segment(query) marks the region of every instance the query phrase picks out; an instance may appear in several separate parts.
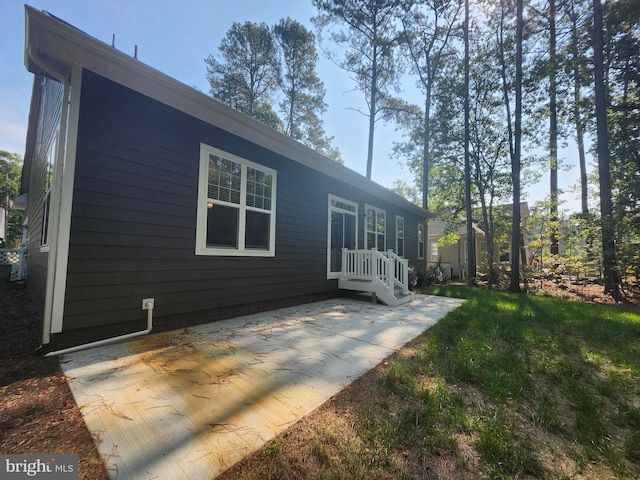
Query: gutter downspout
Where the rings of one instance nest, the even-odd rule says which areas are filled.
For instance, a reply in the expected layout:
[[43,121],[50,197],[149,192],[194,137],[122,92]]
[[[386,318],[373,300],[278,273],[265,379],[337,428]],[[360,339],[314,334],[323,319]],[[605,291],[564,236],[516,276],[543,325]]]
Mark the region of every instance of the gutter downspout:
[[53,197],[55,201],[52,205],[53,209],[52,214],[50,243],[45,294],[45,302],[42,339],[42,344],[46,345],[50,342],[53,318],[53,304],[55,296],[55,278],[57,266],[57,257],[59,233],[60,203],[66,151],[66,142],[68,123],[68,112],[69,96],[71,89],[70,81],[68,77],[46,66],[46,65],[29,44],[28,56],[31,61],[46,74],[61,83],[64,88],[62,115],[60,122],[59,139],[57,143],[58,149],[56,156],[54,179],[55,193]]
[[153,318],[154,298],[143,299],[142,308],[143,310],[147,310],[147,328],[144,330],[106,339],[55,351],[50,352],[45,355],[45,357],[49,357],[71,353],[83,350],[106,345],[113,343],[124,341],[141,336],[143,336],[151,332],[153,324]]

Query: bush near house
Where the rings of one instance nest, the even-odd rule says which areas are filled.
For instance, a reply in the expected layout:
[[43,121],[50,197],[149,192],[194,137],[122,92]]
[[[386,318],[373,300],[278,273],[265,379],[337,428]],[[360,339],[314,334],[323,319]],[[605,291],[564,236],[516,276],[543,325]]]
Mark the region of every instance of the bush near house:
[[409,266],[409,286],[411,290],[418,288],[434,285],[440,285],[449,282],[450,278],[446,268],[440,263],[439,263],[425,267],[419,267]]

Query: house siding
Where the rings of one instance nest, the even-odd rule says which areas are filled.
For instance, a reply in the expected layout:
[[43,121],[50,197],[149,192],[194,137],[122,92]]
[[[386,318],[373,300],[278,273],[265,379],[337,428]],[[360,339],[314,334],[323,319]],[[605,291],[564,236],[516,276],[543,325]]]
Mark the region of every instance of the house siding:
[[[417,233],[408,227],[420,220],[417,216],[302,165],[251,143],[91,72],[84,70],[82,84],[63,331],[57,338],[58,343],[77,342],[78,338],[93,339],[143,328],[147,313],[141,310],[141,299],[155,297],[154,329],[161,330],[340,295],[336,280],[327,280],[327,199],[329,193],[358,202],[361,213],[366,202],[384,209],[391,220],[398,214],[405,217],[407,254],[417,257]],[[201,142],[278,171],[275,257],[195,256],[198,173]],[[395,226],[392,221],[387,228],[387,245],[394,245]],[[359,221],[359,241],[361,247],[364,239],[363,222]]]
[[32,137],[34,144],[28,148],[32,152],[31,167],[29,179],[29,199],[26,214],[28,221],[28,237],[27,241],[28,257],[28,289],[36,305],[40,311],[44,310],[49,252],[41,247],[41,242],[43,227],[43,210],[49,173],[47,164],[50,151],[54,144],[54,140],[61,120],[63,103],[64,87],[61,83],[41,75],[35,75],[31,108],[38,111],[35,135]]

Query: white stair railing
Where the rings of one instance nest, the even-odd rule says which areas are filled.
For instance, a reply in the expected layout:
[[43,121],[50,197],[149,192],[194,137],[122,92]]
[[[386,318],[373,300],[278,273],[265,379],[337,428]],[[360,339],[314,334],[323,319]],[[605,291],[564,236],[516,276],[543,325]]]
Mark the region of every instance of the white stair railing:
[[349,250],[343,247],[342,252],[342,265],[341,278],[355,280],[367,280],[371,281],[376,280],[382,284],[388,290],[392,292],[396,286],[401,287],[404,294],[408,293],[408,260],[402,258],[398,256],[391,250],[387,252],[380,252],[376,249],[366,250]]
[[409,294],[408,266],[408,260],[400,257],[391,250],[388,250],[385,255],[391,260],[393,264],[394,280],[395,285],[402,288],[402,294]]

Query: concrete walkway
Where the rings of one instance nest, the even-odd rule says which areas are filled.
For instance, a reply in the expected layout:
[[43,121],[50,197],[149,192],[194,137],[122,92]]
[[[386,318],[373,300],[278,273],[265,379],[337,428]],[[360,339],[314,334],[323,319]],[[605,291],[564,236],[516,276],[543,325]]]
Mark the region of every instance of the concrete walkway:
[[461,304],[462,300],[418,295],[413,302],[394,308],[355,299],[335,299],[202,325],[179,331],[149,335],[133,341],[65,355],[61,363],[71,389],[113,479],[124,480],[178,479],[211,480],[323,403],[357,378]]

